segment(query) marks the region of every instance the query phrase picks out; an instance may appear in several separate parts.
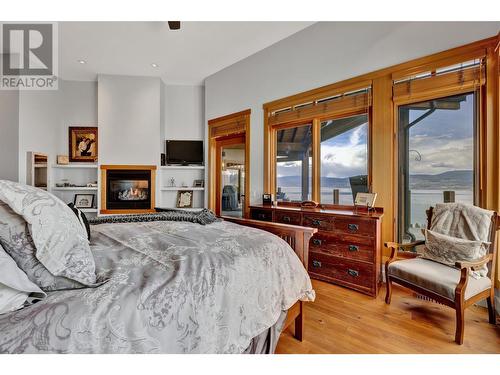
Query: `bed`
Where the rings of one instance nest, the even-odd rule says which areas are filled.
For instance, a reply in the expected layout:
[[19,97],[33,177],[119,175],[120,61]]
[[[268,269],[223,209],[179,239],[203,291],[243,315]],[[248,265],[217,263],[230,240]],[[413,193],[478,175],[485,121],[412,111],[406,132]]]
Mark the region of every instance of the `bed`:
[[302,340],[303,318],[302,302],[314,300],[314,291],[303,264],[307,264],[307,245],[315,229],[229,218],[206,225],[190,222],[165,220],[161,221],[114,222],[91,225],[90,248],[95,261],[96,284],[90,287],[48,291],[44,299],[16,311],[0,315],[0,353],[272,353],[282,330],[295,322],[295,336]]

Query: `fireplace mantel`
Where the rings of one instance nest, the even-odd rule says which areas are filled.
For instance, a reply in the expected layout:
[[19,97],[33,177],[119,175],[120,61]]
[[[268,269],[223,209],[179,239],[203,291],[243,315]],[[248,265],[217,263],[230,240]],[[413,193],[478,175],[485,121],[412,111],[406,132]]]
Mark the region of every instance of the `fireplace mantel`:
[[[155,212],[155,199],[156,177],[156,166],[146,165],[100,165],[101,173],[101,205],[100,214],[127,214],[148,213]],[[113,203],[108,203],[108,194],[112,194],[108,190],[108,173],[111,180],[112,178],[108,171],[121,171],[126,173],[128,172],[132,173],[135,172],[139,173],[142,171],[149,171],[149,192],[148,197],[149,201],[145,207],[137,208],[125,208],[107,207]],[[130,201],[132,205],[138,201]]]

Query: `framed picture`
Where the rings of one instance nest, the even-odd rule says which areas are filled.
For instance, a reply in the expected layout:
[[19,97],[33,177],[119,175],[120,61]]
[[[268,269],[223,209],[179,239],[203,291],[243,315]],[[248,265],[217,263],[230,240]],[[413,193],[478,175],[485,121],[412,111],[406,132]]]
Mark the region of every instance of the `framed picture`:
[[354,204],[357,206],[364,206],[372,208],[374,206],[377,195],[377,193],[358,193],[357,192],[356,197]]
[[202,179],[195,179],[193,183],[193,187],[204,187],[204,180]]
[[192,208],[193,195],[193,191],[191,190],[179,190],[177,194],[177,208]]
[[96,162],[98,155],[98,127],[69,127],[69,162]]
[[74,206],[78,208],[93,208],[94,198],[94,194],[75,194],[74,202]]

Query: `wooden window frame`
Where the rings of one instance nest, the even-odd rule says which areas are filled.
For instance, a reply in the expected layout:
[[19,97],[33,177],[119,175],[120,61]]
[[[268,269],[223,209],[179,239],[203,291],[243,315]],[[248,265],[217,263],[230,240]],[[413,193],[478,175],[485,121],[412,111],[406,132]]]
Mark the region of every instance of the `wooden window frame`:
[[[320,203],[321,199],[321,122],[329,120],[334,120],[364,114],[368,114],[368,184],[371,188],[371,92],[371,81],[362,80],[351,85],[339,86],[329,91],[322,91],[318,94],[302,97],[298,96],[287,103],[279,102],[271,106],[264,105],[264,120],[265,128],[264,137],[265,141],[264,160],[265,165],[264,188],[267,193],[276,194],[277,188],[277,140],[276,135],[279,130],[307,125],[311,125],[312,131],[312,175],[311,200]],[[278,119],[271,118],[273,113],[283,108],[298,106],[302,103],[313,102],[326,98],[364,89],[368,89],[366,102],[356,105],[349,106],[349,102],[340,108],[330,108],[328,103],[311,106],[293,112],[283,112],[284,116],[277,115]],[[329,204],[321,204],[325,206],[336,206]],[[347,102],[352,98],[348,97]]]
[[393,81],[405,77],[450,66],[483,57],[485,61],[485,82],[480,114],[481,158],[481,195],[480,206],[500,212],[500,131],[499,108],[500,66],[499,62],[500,44],[500,33],[495,36],[375,71],[335,83],[276,100],[263,104],[264,126],[264,192],[275,193],[275,173],[274,168],[275,142],[269,122],[271,112],[335,95],[362,87],[372,86],[372,100],[370,125],[371,145],[371,182],[373,190],[378,193],[378,205],[384,205],[384,220],[382,226],[382,241],[391,241],[395,239],[397,208],[396,204],[398,188],[395,178],[397,174],[397,134],[395,110],[392,94]]
[[400,214],[402,212],[400,205],[401,201],[400,192],[401,187],[400,180],[400,153],[401,151],[399,139],[399,112],[401,106],[427,101],[441,99],[446,97],[464,94],[475,94],[476,101],[475,106],[477,111],[474,129],[474,137],[473,141],[474,149],[474,178],[473,182],[474,186],[473,197],[474,203],[480,206],[484,206],[484,186],[481,184],[484,179],[484,171],[482,167],[486,149],[484,146],[483,134],[482,129],[484,129],[484,117],[482,114],[482,98],[485,93],[484,86],[473,88],[469,87],[468,89],[458,88],[456,90],[446,91],[446,93],[441,92],[437,86],[435,91],[431,89],[425,96],[421,94],[415,97],[410,97],[394,102],[394,112],[395,132],[394,153],[395,165],[393,178],[395,185],[395,190],[396,196],[394,204],[394,208],[396,215],[396,226],[395,233],[397,241],[401,241],[401,223],[398,221],[401,220]]
[[216,213],[216,208],[219,203],[217,200],[217,185],[216,170],[218,158],[217,157],[217,141],[237,136],[245,136],[245,204],[242,217],[249,218],[250,192],[250,179],[251,175],[250,166],[251,151],[250,144],[250,121],[251,109],[241,111],[209,120],[208,123],[208,137],[209,141],[208,150],[208,208]]

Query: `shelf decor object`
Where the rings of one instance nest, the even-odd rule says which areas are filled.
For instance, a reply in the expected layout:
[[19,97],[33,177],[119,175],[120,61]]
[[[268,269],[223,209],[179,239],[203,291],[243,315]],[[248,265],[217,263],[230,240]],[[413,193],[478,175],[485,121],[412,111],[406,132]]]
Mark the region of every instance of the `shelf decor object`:
[[193,200],[193,191],[191,190],[179,190],[177,194],[177,208],[192,208]]
[[65,155],[57,155],[57,164],[60,165],[68,165],[69,163],[69,156]]

